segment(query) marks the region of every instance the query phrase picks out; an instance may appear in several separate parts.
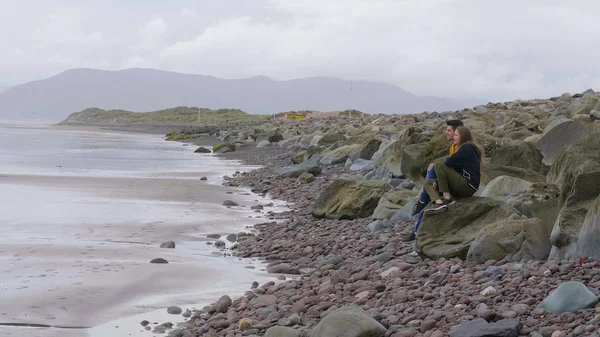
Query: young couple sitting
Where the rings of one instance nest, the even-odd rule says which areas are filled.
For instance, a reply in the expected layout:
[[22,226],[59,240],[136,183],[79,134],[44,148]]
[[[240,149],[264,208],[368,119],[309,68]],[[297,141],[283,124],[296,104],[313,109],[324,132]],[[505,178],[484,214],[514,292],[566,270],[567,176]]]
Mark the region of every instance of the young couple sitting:
[[449,152],[449,157],[442,163],[430,164],[425,177],[425,184],[420,197],[413,209],[413,216],[418,214],[417,221],[414,232],[410,235],[409,240],[414,240],[423,217],[423,212],[441,210],[455,203],[453,196],[460,197],[470,197],[478,190],[480,182],[480,168],[484,154],[480,147],[475,143],[471,131],[464,126],[461,120],[448,120],[446,128],[446,138],[452,142]]

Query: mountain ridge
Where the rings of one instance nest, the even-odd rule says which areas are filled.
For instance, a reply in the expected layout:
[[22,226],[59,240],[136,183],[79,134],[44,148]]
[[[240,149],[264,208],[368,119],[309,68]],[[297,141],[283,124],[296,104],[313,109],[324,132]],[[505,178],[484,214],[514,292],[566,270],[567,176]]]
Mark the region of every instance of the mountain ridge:
[[162,110],[178,106],[198,106],[210,109],[239,109],[252,114],[271,114],[293,110],[336,111],[350,108],[372,113],[418,113],[424,111],[443,111],[460,109],[484,102],[474,100],[464,100],[415,95],[393,84],[361,80],[353,81],[350,93],[350,81],[334,77],[317,76],[278,81],[263,75],[239,79],[223,79],[208,75],[183,73],[147,68],[131,68],[120,70],[104,70],[89,68],[73,68],[50,77],[21,84],[0,92],[0,119],[45,119],[61,121],[72,113],[92,107],[143,112]]

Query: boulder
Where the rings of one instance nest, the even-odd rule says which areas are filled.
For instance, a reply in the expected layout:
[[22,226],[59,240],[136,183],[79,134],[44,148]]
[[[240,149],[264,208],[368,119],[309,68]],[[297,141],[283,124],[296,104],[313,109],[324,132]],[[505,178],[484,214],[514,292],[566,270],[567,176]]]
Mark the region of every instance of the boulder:
[[494,322],[488,323],[485,319],[479,318],[474,319],[474,320],[460,324],[452,328],[450,335],[452,337],[518,337],[521,329],[523,325],[518,318],[507,318]]
[[277,143],[283,140],[284,138],[282,134],[278,131],[276,131],[270,136],[269,136],[267,140],[271,143]]
[[476,236],[469,249],[467,255],[467,260],[482,263],[491,260],[501,260],[505,258],[510,261],[544,260],[548,257],[551,247],[548,237],[548,231],[541,219],[519,219],[517,220],[501,220],[490,224],[482,228]]
[[520,141],[516,141],[507,143],[496,150],[491,158],[490,163],[495,164],[527,169],[544,174],[547,172],[547,168],[543,163],[543,157],[541,153],[533,144]]
[[[392,177],[399,177],[408,176],[414,181],[419,182],[423,182],[424,173],[431,162],[435,158],[427,156],[427,150],[429,145],[426,143],[406,145],[403,140],[398,140],[390,145],[385,151],[381,159],[381,168],[385,173],[390,172]],[[446,148],[446,156],[447,154],[448,148]]]
[[299,332],[291,328],[287,327],[277,326],[273,326],[266,330],[264,337],[299,337],[301,336]]
[[379,202],[373,213],[372,218],[375,219],[390,219],[396,212],[404,207],[408,202],[416,197],[420,193],[415,191],[404,189],[397,190],[392,190],[384,194],[379,201]]
[[291,162],[294,164],[298,164],[302,163],[307,152],[306,150],[301,150],[299,151],[294,153],[290,158]]
[[550,259],[567,259],[575,256],[576,241],[587,213],[588,209],[599,193],[597,185],[600,178],[600,128],[593,133],[590,128],[587,134],[583,136],[575,143],[569,146],[557,156],[550,170],[547,178],[549,182],[559,186],[561,192],[560,199],[562,206],[555,223],[551,235],[552,251],[550,255]]
[[537,142],[536,147],[541,153],[543,156],[543,163],[547,165],[552,165],[556,156],[563,151],[566,147],[571,145],[578,141],[586,132],[590,127],[585,123],[581,121],[570,121],[561,123],[555,126],[549,131]]
[[346,137],[342,134],[337,132],[329,132],[324,135],[318,140],[316,145],[328,147],[338,142],[344,142],[346,141]]
[[315,176],[312,174],[307,172],[303,172],[298,178],[298,180],[300,183],[307,184],[312,182],[315,180]]
[[387,220],[375,220],[367,226],[367,230],[372,233],[374,233],[387,228],[392,228],[394,225],[391,221]]
[[213,152],[217,153],[234,152],[236,148],[237,147],[233,144],[228,143],[224,142],[221,142],[213,146]]
[[476,143],[480,145],[483,149],[486,158],[489,158],[493,156],[497,150],[503,146],[505,141],[502,139],[483,132],[474,131],[473,134]]
[[483,188],[490,182],[494,179],[500,176],[507,176],[519,178],[533,183],[538,182],[546,182],[546,176],[531,170],[515,167],[493,164],[484,164],[481,168],[481,174],[480,189]]
[[568,107],[567,109],[570,116],[581,115],[589,115],[591,110],[594,108],[598,101],[598,97],[593,93],[586,93],[581,97],[574,99]]
[[373,156],[377,151],[381,145],[382,141],[378,139],[372,139],[367,142],[358,146],[356,150],[351,153],[351,158],[354,162],[359,159],[366,160],[371,160]]
[[369,160],[361,159],[359,158],[351,164],[347,169],[351,172],[368,172],[375,169],[375,165],[373,161]]
[[368,180],[350,181],[352,180],[338,180],[329,185],[316,200],[312,212],[313,216],[318,218],[341,219],[348,219],[363,218],[371,216],[381,197],[389,188],[388,184],[382,181]]
[[195,153],[211,153],[211,150],[203,147],[200,147],[193,152]]
[[425,212],[418,233],[416,243],[416,250],[420,255],[433,259],[458,257],[462,259],[466,259],[468,251],[472,243],[482,228],[491,223],[506,219],[518,219],[522,218],[517,210],[500,201],[479,197],[471,197],[457,200],[455,204],[448,207],[447,211],[439,212]]
[[284,177],[298,178],[302,173],[307,172],[312,174],[317,175],[321,173],[322,169],[318,164],[310,162],[303,162],[299,164],[283,167],[276,169],[275,172],[277,176]]
[[513,194],[505,199],[506,203],[516,209],[522,214],[529,218],[538,218],[542,220],[549,233],[551,232],[561,207],[560,196],[560,192],[557,186],[553,184],[543,182],[541,183],[532,183],[526,190],[519,194]]
[[539,307],[554,314],[558,315],[567,312],[575,312],[584,309],[593,307],[598,303],[598,299],[583,283],[575,281],[569,281],[561,284],[558,288],[553,291],[540,303]]
[[309,337],[383,337],[387,329],[377,321],[369,314],[360,307],[356,305],[345,306],[331,312],[316,325],[309,333]]
[[390,219],[391,222],[395,223],[399,221],[408,221],[412,222],[415,221],[417,216],[412,216],[412,211],[414,206],[417,201],[417,199],[416,198],[411,200],[400,209],[398,210],[394,214]]
[[508,196],[522,193],[528,189],[533,183],[519,178],[507,176],[499,176],[489,182],[481,192],[478,196],[500,200],[506,200]]
[[327,152],[323,153],[319,161],[320,164],[325,165],[332,165],[344,163],[350,156],[351,152],[355,151],[359,149],[360,145],[355,144],[353,145],[349,145],[343,146]]
[[589,207],[577,238],[575,252],[576,257],[586,256],[598,259],[600,256],[600,245],[598,244],[600,241],[600,196],[595,199],[595,200]]
[[256,146],[256,148],[262,148],[271,144],[268,140],[263,140],[259,142]]

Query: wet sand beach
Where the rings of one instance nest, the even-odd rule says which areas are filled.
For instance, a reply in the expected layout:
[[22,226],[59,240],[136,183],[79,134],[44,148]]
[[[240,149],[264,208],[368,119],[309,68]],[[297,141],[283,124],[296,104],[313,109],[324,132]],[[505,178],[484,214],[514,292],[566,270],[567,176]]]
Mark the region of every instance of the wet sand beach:
[[[90,132],[70,133],[71,144],[85,143],[89,151],[76,147],[62,152],[62,156],[46,152],[53,156],[44,161],[37,157],[40,143],[20,147],[16,155],[4,147],[0,154],[7,159],[0,173],[0,215],[0,292],[0,323],[54,326],[37,328],[0,326],[0,336],[88,336],[91,330],[84,329],[131,316],[156,311],[163,312],[168,305],[191,306],[213,300],[222,294],[245,290],[253,282],[274,278],[265,274],[259,261],[241,260],[218,252],[208,241],[207,235],[215,233],[224,235],[244,231],[246,226],[266,221],[263,214],[250,210],[251,205],[268,205],[272,201],[249,193],[247,189],[221,186],[221,176],[249,168],[235,162],[193,153],[193,149],[165,142],[158,136],[125,135]],[[123,326],[99,335],[116,336],[120,333],[130,336],[141,328],[138,321],[135,327]],[[21,141],[40,130],[18,130]],[[159,248],[161,243],[170,240],[176,243],[175,249]],[[164,258],[169,264],[149,264],[153,258]],[[240,206],[226,207],[221,204],[228,198]],[[103,161],[103,171],[86,164]],[[64,137],[52,135],[53,130],[45,130],[43,138]],[[263,213],[278,209],[276,205],[264,209]],[[135,150],[135,145],[140,145],[144,153]],[[201,181],[199,176],[208,176],[208,181]]]

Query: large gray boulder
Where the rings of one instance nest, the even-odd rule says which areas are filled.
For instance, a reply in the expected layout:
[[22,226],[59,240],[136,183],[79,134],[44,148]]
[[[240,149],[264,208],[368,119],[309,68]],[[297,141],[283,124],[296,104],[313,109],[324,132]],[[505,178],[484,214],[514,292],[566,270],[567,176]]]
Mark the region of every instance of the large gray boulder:
[[509,261],[513,261],[544,260],[548,257],[551,247],[548,236],[548,231],[541,219],[519,219],[517,220],[501,220],[483,227],[476,236],[469,249],[467,255],[467,260],[482,263],[491,260],[501,260],[505,258]]
[[404,207],[409,201],[413,199],[417,196],[418,192],[410,190],[404,189],[396,189],[385,193],[380,199],[378,204],[373,213],[372,218],[375,219],[390,219],[396,212]]
[[490,160],[491,163],[501,165],[516,167],[527,169],[545,174],[547,170],[547,166],[543,164],[543,156],[541,153],[533,144],[522,141],[516,141],[507,143],[496,150]]
[[595,199],[595,200],[589,207],[587,212],[576,242],[575,256],[584,256],[596,258],[600,258],[600,196]]
[[481,192],[478,196],[500,200],[506,200],[509,196],[522,193],[526,191],[533,183],[519,178],[507,176],[499,176],[490,181]]
[[351,172],[368,172],[375,169],[375,165],[373,161],[369,160],[361,159],[359,158],[351,164],[347,169]]
[[560,200],[562,207],[555,222],[551,235],[551,241],[553,248],[550,255],[550,259],[567,259],[576,257],[576,243],[589,207],[599,194],[599,190],[597,185],[600,180],[600,156],[596,155],[600,152],[600,124],[590,129],[575,143],[569,146],[557,156],[554,163],[549,172],[547,181],[560,187]]
[[449,206],[446,211],[438,212],[425,212],[422,222],[419,228],[416,243],[416,251],[422,256],[433,259],[458,257],[466,260],[469,249],[483,227],[501,220],[513,220],[523,218],[517,210],[503,202],[487,198],[477,197],[458,199],[456,204]]
[[357,181],[349,180],[338,180],[329,185],[315,201],[312,212],[313,216],[318,218],[341,219],[351,219],[368,217],[372,215],[381,197],[389,188],[389,184],[383,181],[369,180],[361,180]]
[[556,185],[544,182],[531,184],[523,193],[509,195],[505,200],[507,204],[513,207],[528,218],[537,218],[541,219],[549,233],[551,232],[556,220],[562,205],[560,199],[560,190]]
[[355,305],[350,305],[333,311],[320,321],[309,333],[309,337],[380,337],[385,335],[386,328],[378,322],[360,307]]
[[323,153],[319,161],[320,164],[325,165],[332,165],[344,163],[349,158],[351,153],[359,149],[360,145],[355,144],[353,145],[349,145],[343,146],[327,152]]
[[576,142],[586,133],[586,129],[589,128],[583,121],[570,121],[558,124],[549,131],[537,142],[536,147],[541,153],[543,156],[543,163],[547,165],[552,165],[556,156],[564,150],[568,146]]
[[567,312],[575,312],[584,309],[593,307],[598,303],[598,299],[583,283],[575,281],[569,281],[563,283],[556,289],[549,294],[549,296],[540,303],[539,307],[558,315]]
[[317,163],[311,162],[302,162],[302,163],[279,168],[279,169],[275,170],[276,174],[281,177],[285,177],[298,178],[301,174],[306,172],[315,175],[321,174],[322,169]]

